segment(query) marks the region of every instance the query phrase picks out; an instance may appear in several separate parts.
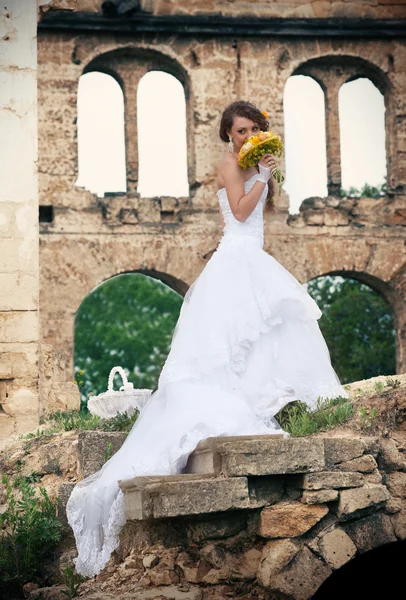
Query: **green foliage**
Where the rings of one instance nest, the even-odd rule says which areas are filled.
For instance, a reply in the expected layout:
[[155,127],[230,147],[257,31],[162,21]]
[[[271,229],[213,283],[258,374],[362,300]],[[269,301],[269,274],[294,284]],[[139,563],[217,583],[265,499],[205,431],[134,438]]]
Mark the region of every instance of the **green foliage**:
[[341,189],[340,193],[341,197],[361,198],[362,197],[379,198],[387,194],[387,186],[386,181],[384,183],[378,186],[372,186],[366,183],[365,182],[364,186],[360,189],[351,186],[348,190]]
[[387,378],[386,382],[387,386],[391,387],[394,389],[400,386],[401,385],[401,381],[399,379],[393,378]]
[[367,431],[373,429],[377,422],[378,416],[378,412],[376,408],[371,409],[367,409],[364,407],[359,408],[359,415],[361,423],[361,431]]
[[56,515],[56,508],[52,503],[43,487],[36,489],[25,479],[20,479],[17,490],[8,477],[4,477],[2,481],[6,488],[6,509],[0,516],[0,591],[4,597],[11,597],[15,594],[21,594],[23,584],[29,581],[40,582],[44,574],[44,568],[47,561],[51,556],[61,537],[61,524]]
[[137,419],[139,415],[139,411],[135,410],[133,414],[129,415],[125,412],[123,413],[119,413],[114,417],[110,419],[106,420],[102,420],[100,423],[100,428],[104,431],[112,431],[129,432]]
[[22,484],[25,483],[31,484],[36,483],[40,481],[42,476],[38,473],[35,471],[28,475],[23,475],[17,474],[14,481],[13,487],[16,488],[21,488]]
[[112,454],[112,444],[110,441],[107,446],[107,448],[105,454],[105,459],[104,461],[105,463],[111,458]]
[[[129,432],[140,414],[136,409],[133,414],[128,415],[127,412],[119,413],[114,417],[106,421],[95,415],[91,415],[89,411],[82,409],[79,411],[57,411],[49,415],[49,420],[54,423],[52,427],[42,429],[20,436],[20,439],[31,439],[50,435],[64,431],[99,430],[113,432]],[[57,465],[55,473],[59,474]],[[36,476],[33,472],[30,477]]]
[[354,409],[352,403],[343,397],[339,397],[332,399],[325,399],[319,398],[317,402],[317,409],[312,410],[304,403],[298,401],[289,404],[276,415],[276,418],[284,430],[288,432],[293,437],[305,436],[310,435],[320,430],[327,430],[339,424],[346,422],[354,413]]
[[75,598],[79,596],[79,589],[80,585],[86,578],[79,574],[75,572],[73,568],[68,565],[61,572],[63,580],[63,583],[67,586],[67,590],[61,590],[64,595],[71,599]]
[[327,276],[316,278],[308,283],[307,290],[318,304],[323,314],[319,322],[321,330],[326,340],[330,352],[332,363],[340,379],[344,383],[366,379],[379,375],[389,375],[395,372],[395,333],[393,317],[388,306],[381,296],[369,287],[355,280],[338,277]]
[[379,393],[383,391],[385,386],[385,383],[381,381],[378,381],[377,383],[376,381],[374,386],[376,391]]
[[[127,274],[115,277],[103,283],[84,299],[77,313],[75,323],[75,372],[84,403],[92,391],[95,395],[106,391],[108,375],[112,367],[119,365],[125,369],[129,380],[138,388],[155,389],[162,368],[170,348],[170,344],[182,303],[182,297],[161,282],[150,277],[140,274]],[[118,388],[121,384],[121,380],[117,374],[116,384]]]

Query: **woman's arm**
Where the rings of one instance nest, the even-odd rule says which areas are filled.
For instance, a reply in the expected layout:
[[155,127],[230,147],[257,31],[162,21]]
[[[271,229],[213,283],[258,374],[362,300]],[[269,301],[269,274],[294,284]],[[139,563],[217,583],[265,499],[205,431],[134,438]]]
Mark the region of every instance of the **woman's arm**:
[[[237,157],[230,155],[226,160],[222,172],[222,174],[230,206],[234,216],[239,221],[244,222],[254,210],[258,202],[267,183],[263,181],[257,180],[254,184],[249,192],[245,194],[244,177],[243,171],[238,164]],[[268,163],[272,168],[274,165],[274,160],[271,154],[265,154],[258,163],[267,171],[268,169]]]

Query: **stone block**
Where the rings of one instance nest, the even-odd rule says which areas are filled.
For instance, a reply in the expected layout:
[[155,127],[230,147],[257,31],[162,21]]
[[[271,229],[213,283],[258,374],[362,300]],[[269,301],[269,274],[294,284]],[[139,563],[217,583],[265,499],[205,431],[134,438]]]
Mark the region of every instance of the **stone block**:
[[68,523],[66,513],[66,506],[69,498],[75,485],[75,483],[68,482],[64,482],[59,485],[58,498],[59,498],[57,508],[57,513],[58,517],[62,524],[68,526]]
[[2,445],[14,434],[15,430],[15,417],[12,416],[5,413],[0,412],[0,445]]
[[380,467],[386,471],[397,470],[406,470],[406,460],[402,454],[398,449],[394,441],[390,439],[382,439],[381,444],[381,451],[379,459]]
[[363,477],[361,473],[353,472],[324,471],[322,472],[305,474],[303,478],[303,488],[306,490],[311,490],[334,489],[359,487],[363,485]]
[[11,311],[7,312],[0,312],[0,338],[2,342],[13,343],[23,343],[38,342],[39,338],[39,334],[38,311],[22,311],[14,312]]
[[306,504],[322,504],[334,501],[338,499],[339,491],[332,489],[325,489],[327,490],[309,491],[305,491],[302,496],[301,501]]
[[344,226],[349,224],[349,215],[333,208],[326,208],[324,215],[324,224],[331,227]]
[[39,445],[37,450],[34,455],[35,461],[31,463],[31,470],[43,475],[55,473],[58,474],[75,471],[77,464],[77,443],[69,435],[63,434],[58,434],[57,441],[47,443],[43,445]]
[[356,555],[357,549],[350,537],[340,528],[335,528],[320,538],[318,546],[321,554],[328,565],[333,569],[339,569]]
[[296,546],[286,540],[286,544],[292,544],[293,548],[287,546],[284,550],[284,562],[286,563],[282,568],[278,570],[279,564],[269,568],[269,564],[272,560],[272,548],[268,553],[269,558],[262,561],[258,571],[258,580],[265,588],[275,594],[279,594],[283,597],[292,598],[296,600],[308,600],[314,594],[324,581],[332,574],[332,569],[316,556],[306,547],[299,551]]
[[324,224],[324,213],[320,211],[316,210],[307,209],[303,214],[303,216],[304,220],[307,225],[315,226],[313,225],[319,226]]
[[285,539],[283,540],[277,540],[269,542],[264,546],[262,553],[261,561],[258,569],[257,576],[259,583],[265,587],[271,587],[273,579],[290,563],[300,550],[300,546],[296,543],[290,540]]
[[261,476],[277,474],[304,473],[316,471],[320,471],[324,466],[323,440],[319,439],[291,438],[287,439],[280,436],[246,436],[209,438],[200,442],[189,458],[186,468],[186,473],[210,473],[216,475],[221,474],[228,477],[241,476]]
[[229,538],[236,535],[247,527],[248,512],[244,511],[239,513],[228,513],[225,515],[208,515],[201,520],[193,520],[188,527],[188,539],[192,542],[200,542],[205,540]]
[[0,366],[0,379],[31,379],[36,381],[38,377],[38,343],[0,343],[0,353],[1,357]]
[[364,480],[364,484],[373,484],[382,483],[382,476],[379,470],[375,468],[374,472],[370,473],[364,473],[363,476]]
[[[117,600],[119,597],[119,600],[203,600],[203,593],[201,588],[196,586],[187,586],[186,590],[177,585],[159,585],[147,588],[149,589],[136,588],[136,591],[125,593],[119,593],[97,592],[86,595],[86,600]],[[43,600],[46,598],[41,595],[35,595],[36,600]]]
[[17,272],[15,273],[0,273],[0,311],[36,311],[38,308],[38,274],[33,275],[24,273]]
[[362,456],[365,450],[365,444],[361,439],[353,438],[324,438],[324,449],[326,469],[340,463]]
[[372,516],[358,520],[346,525],[344,528],[347,533],[355,544],[359,552],[363,553],[385,544],[397,541],[393,528],[390,516],[383,514],[377,514]]
[[403,508],[405,507],[405,503],[403,499],[394,497],[390,497],[386,504],[385,509],[386,512],[390,514],[394,514],[398,512]]
[[337,511],[337,515],[340,520],[354,519],[383,506],[390,496],[388,491],[384,485],[377,484],[366,487],[343,490],[340,493]]
[[406,498],[406,473],[402,472],[396,472],[386,475],[386,484],[392,496],[403,498]]
[[80,394],[78,386],[74,382],[58,381],[53,381],[50,386],[49,393],[47,397],[46,410],[48,412],[55,412],[58,410],[79,410],[80,406]]
[[372,455],[367,454],[357,458],[339,464],[338,467],[340,470],[345,471],[365,473],[370,473],[374,472],[377,467],[376,461]]
[[199,475],[178,475],[169,477],[136,477],[132,479],[118,481],[124,494],[125,510],[127,520],[140,520],[164,518],[211,513],[239,509],[250,508],[247,477],[216,479]]
[[286,493],[288,485],[283,477],[279,476],[265,476],[261,477],[249,477],[248,481],[250,498],[252,507],[260,507],[273,504],[281,500]]
[[78,476],[84,478],[96,472],[102,467],[106,460],[106,453],[111,443],[111,451],[110,456],[114,455],[122,445],[127,437],[127,433],[119,432],[87,431],[81,431],[78,436]]
[[269,507],[264,508],[261,512],[258,533],[261,537],[270,538],[298,537],[302,535],[317,523],[329,512],[327,506],[313,505],[307,505],[298,502],[289,504],[279,504]]
[[391,518],[392,523],[396,537],[400,540],[406,540],[406,506],[403,502],[403,508],[397,512]]

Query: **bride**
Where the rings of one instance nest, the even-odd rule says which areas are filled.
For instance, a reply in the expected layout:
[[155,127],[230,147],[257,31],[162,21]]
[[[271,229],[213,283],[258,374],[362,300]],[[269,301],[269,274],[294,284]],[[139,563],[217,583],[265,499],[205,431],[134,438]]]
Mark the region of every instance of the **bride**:
[[278,261],[263,250],[263,215],[268,196],[272,196],[271,170],[275,161],[269,153],[263,156],[257,166],[245,171],[238,165],[237,154],[246,139],[260,130],[267,131],[270,127],[263,113],[250,102],[236,101],[225,108],[220,125],[220,138],[230,145],[219,165],[217,194],[224,224],[222,237],[215,252],[185,295],[166,361],[160,375],[157,389],[151,396],[120,450],[108,460],[100,470],[76,484],[67,505],[67,518],[75,536],[78,554],[75,560],[76,570],[86,576],[94,576],[102,570],[119,543],[119,533],[125,522],[123,495],[118,485],[118,480],[141,475],[168,475],[182,472],[188,457],[201,439],[216,436],[284,433],[274,416],[289,402],[300,400],[315,409],[318,398],[347,397],[331,365],[329,352],[318,325],[321,312],[306,290]]

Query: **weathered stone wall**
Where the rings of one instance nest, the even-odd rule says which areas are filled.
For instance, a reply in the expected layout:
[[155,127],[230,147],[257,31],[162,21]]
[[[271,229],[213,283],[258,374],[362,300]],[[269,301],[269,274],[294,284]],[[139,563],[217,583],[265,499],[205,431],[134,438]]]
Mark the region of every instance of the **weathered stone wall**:
[[[40,355],[39,318],[39,239],[38,216],[38,174],[37,170],[38,148],[37,103],[37,26],[38,10],[43,10],[48,2],[41,0],[12,0],[0,8],[0,40],[1,48],[0,75],[1,79],[0,116],[1,143],[0,148],[1,182],[0,215],[0,445],[12,435],[32,430],[39,423],[40,407],[38,392]],[[70,390],[73,396],[78,400],[77,391]],[[58,2],[54,1],[50,4],[57,6]]]
[[[184,3],[177,0],[140,0],[139,4],[142,9],[155,15],[178,14],[219,14],[227,16],[243,16],[313,18],[344,17],[379,18],[406,18],[406,7],[403,1],[396,0],[346,0],[342,1],[330,0],[274,0],[258,2],[254,0],[247,0],[243,2],[236,0],[190,0]],[[98,12],[101,10],[102,0],[77,0],[77,10]]]
[[36,1],[13,0],[0,8],[0,36],[2,40],[0,71],[1,82],[0,117],[1,138],[0,153],[2,195],[0,201],[0,419],[0,439],[6,438],[16,431],[20,432],[32,429],[38,421],[38,359],[39,337],[38,293],[39,283],[38,246],[38,228],[37,133],[37,70],[36,47],[37,7]]
[[[60,358],[61,374],[72,375],[74,318],[82,300],[99,283],[116,274],[131,271],[142,271],[162,278],[183,293],[201,271],[215,249],[221,234],[216,195],[216,163],[223,149],[217,133],[221,113],[227,103],[237,98],[251,99],[271,114],[272,128],[283,135],[283,92],[289,75],[303,73],[315,77],[326,91],[328,141],[328,198],[311,200],[304,203],[298,216],[288,216],[288,198],[283,194],[273,215],[266,214],[265,250],[273,255],[302,282],[319,275],[334,273],[349,275],[373,286],[385,296],[394,311],[397,330],[398,371],[406,370],[405,252],[404,245],[406,217],[406,172],[404,158],[406,150],[406,79],[402,68],[406,57],[405,39],[344,39],[254,38],[234,40],[226,36],[213,39],[174,34],[138,34],[131,38],[100,33],[66,33],[42,29],[39,40],[40,148],[40,186],[41,204],[54,206],[53,223],[41,224],[40,274],[41,329],[45,340],[55,348]],[[160,68],[178,77],[184,86],[187,105],[187,133],[190,198],[139,198],[136,192],[138,167],[136,116],[136,88],[143,73]],[[74,185],[77,175],[76,99],[79,75],[93,69],[115,74],[125,90],[127,164],[127,193],[101,199]],[[354,76],[368,76],[384,94],[386,106],[386,132],[388,180],[388,195],[380,200],[338,198],[341,181],[337,96],[340,85]],[[234,11],[248,3],[230,3]]]
[[[405,437],[400,427],[391,437],[365,435],[334,437],[328,435],[286,439],[276,436],[259,436],[211,438],[200,443],[189,459],[185,474],[156,477],[137,477],[119,482],[124,495],[127,523],[122,533],[120,546],[100,575],[82,586],[81,593],[85,598],[110,598],[109,592],[126,594],[129,590],[139,598],[175,598],[179,598],[219,600],[228,597],[298,600],[308,600],[331,574],[356,557],[382,545],[406,539],[406,484]],[[79,478],[91,474],[103,464],[107,445],[111,443],[116,453],[126,435],[118,433],[82,432],[79,436],[78,452]],[[66,482],[59,489],[61,516],[74,483]]]

